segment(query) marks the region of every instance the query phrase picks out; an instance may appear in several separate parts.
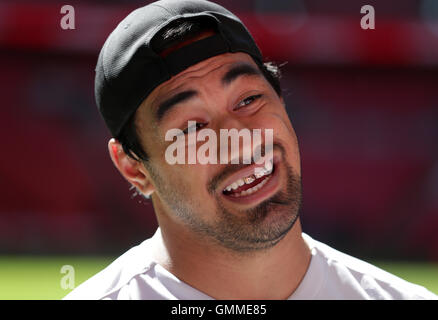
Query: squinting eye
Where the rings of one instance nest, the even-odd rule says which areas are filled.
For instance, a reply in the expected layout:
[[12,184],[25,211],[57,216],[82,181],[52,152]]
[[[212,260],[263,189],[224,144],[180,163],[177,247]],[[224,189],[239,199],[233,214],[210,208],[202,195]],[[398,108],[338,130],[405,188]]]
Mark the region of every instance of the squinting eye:
[[245,107],[249,105],[256,100],[262,96],[263,95],[260,94],[256,95],[250,96],[246,98],[239,103],[235,109],[239,109],[243,107]]
[[[196,131],[207,125],[206,123],[196,123],[196,128],[194,128]],[[188,134],[189,128],[187,128],[183,130],[184,135],[185,134]],[[191,126],[190,129],[192,128]]]

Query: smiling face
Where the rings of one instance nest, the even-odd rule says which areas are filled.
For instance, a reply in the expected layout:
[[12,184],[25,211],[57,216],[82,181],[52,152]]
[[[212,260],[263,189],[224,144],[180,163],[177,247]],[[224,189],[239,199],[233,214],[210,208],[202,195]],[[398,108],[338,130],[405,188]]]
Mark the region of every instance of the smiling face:
[[[141,144],[149,156],[148,162],[143,164],[154,190],[152,200],[159,219],[194,233],[198,237],[236,251],[247,251],[271,247],[281,240],[293,226],[298,216],[301,202],[301,171],[297,139],[281,98],[277,94],[249,55],[242,53],[226,53],[203,61],[187,69],[155,89],[142,104],[136,113],[136,124]],[[207,128],[215,131],[218,138],[222,129],[260,129],[263,133],[267,129],[273,129],[273,166],[265,168],[254,175],[256,167],[263,168],[264,164],[215,164],[168,164],[164,155],[171,142],[164,139],[167,131],[175,128],[183,130],[187,139],[187,121],[196,121],[198,130]],[[197,142],[197,149],[205,142]]]

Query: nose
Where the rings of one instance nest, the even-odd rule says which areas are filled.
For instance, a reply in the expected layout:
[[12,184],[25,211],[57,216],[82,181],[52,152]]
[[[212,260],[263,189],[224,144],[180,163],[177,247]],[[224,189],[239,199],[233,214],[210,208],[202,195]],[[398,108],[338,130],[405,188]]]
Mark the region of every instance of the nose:
[[242,163],[247,164],[251,164],[253,159],[256,161],[261,158],[262,149],[265,153],[267,151],[266,144],[272,145],[272,134],[267,135],[261,128],[252,128],[251,124],[248,120],[231,116],[228,116],[217,123],[216,130],[218,138],[219,137],[217,153],[221,164],[237,164]]

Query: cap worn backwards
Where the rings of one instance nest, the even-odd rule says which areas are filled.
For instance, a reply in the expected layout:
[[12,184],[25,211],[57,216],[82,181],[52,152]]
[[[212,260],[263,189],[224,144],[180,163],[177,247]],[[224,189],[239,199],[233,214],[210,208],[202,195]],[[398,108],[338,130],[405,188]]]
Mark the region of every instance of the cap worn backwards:
[[[96,67],[95,92],[97,106],[108,128],[113,136],[117,137],[128,120],[136,111],[139,106],[156,87],[187,68],[211,57],[228,52],[244,52],[250,55],[258,63],[262,63],[262,55],[250,33],[240,20],[228,10],[214,3],[203,0],[161,0],[138,9],[129,14],[115,29],[107,39],[100,53]],[[206,19],[212,22],[217,28],[217,33],[206,38],[191,43],[163,57],[153,50],[152,42],[157,34],[165,27],[178,19]]]

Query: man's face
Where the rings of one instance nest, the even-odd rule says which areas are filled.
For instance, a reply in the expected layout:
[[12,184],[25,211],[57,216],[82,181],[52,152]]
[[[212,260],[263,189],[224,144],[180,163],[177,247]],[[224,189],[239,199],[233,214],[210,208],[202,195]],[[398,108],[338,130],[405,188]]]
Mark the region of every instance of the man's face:
[[[154,207],[167,216],[173,222],[205,239],[235,251],[249,251],[271,247],[281,240],[292,227],[298,216],[301,200],[301,174],[299,153],[296,135],[288,117],[282,100],[276,93],[249,55],[242,53],[227,53],[203,61],[187,69],[155,89],[138,109],[136,121],[141,143],[150,158],[146,166],[155,190],[153,197]],[[218,156],[221,148],[220,129],[250,129],[262,129],[262,155],[267,156],[264,152],[264,132],[268,129],[273,130],[273,172],[257,178],[253,176],[255,167],[263,167],[264,164],[242,164],[242,152],[237,155],[230,154],[228,159],[239,156],[239,164],[211,164],[169,164],[165,157],[166,149],[174,142],[165,140],[166,132],[172,129],[186,130],[189,120],[196,121],[198,131],[207,128],[214,130],[217,136]],[[200,141],[195,144],[198,150],[206,142]],[[235,182],[238,188],[229,190]],[[240,150],[244,147],[241,139]],[[184,136],[188,142],[188,134]]]

